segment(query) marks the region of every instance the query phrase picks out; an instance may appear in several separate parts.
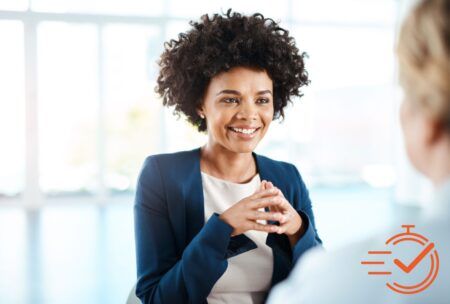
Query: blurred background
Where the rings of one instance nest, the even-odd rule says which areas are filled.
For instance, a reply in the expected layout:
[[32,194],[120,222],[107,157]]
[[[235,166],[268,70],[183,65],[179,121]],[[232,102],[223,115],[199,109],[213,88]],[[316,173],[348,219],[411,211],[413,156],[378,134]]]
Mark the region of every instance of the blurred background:
[[177,120],[170,109],[163,109],[154,89],[157,70],[156,60],[163,50],[163,42],[189,29],[188,20],[197,20],[204,13],[225,12],[228,8],[245,13],[259,12],[278,21],[295,37],[299,49],[309,54],[306,65],[311,81],[302,98],[294,101],[282,123],[275,122],[256,152],[273,158],[295,163],[310,190],[318,231],[326,247],[332,249],[367,236],[401,219],[403,215],[417,214],[429,195],[430,187],[410,166],[404,152],[398,120],[398,107],[403,94],[398,86],[395,56],[395,42],[400,22],[413,1],[403,0],[298,0],[259,1],[103,0],[0,0],[0,303],[124,303],[135,280],[134,232],[132,211],[136,179],[146,155],[196,148],[207,140],[181,119]]

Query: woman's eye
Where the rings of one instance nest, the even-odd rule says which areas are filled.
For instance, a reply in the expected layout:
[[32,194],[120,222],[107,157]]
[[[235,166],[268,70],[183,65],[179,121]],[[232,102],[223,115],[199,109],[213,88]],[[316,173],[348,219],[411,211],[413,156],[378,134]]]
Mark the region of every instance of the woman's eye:
[[260,98],[262,99],[258,99],[257,102],[262,104],[269,103],[269,99],[265,98]]
[[225,98],[224,101],[226,103],[237,103],[240,101],[236,98]]

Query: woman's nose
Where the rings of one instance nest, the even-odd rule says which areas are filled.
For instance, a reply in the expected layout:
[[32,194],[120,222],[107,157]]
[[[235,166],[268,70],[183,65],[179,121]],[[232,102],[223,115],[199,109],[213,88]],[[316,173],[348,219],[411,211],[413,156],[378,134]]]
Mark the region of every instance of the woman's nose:
[[237,115],[237,119],[253,120],[257,119],[258,113],[257,108],[255,103],[251,101],[243,101],[240,106]]

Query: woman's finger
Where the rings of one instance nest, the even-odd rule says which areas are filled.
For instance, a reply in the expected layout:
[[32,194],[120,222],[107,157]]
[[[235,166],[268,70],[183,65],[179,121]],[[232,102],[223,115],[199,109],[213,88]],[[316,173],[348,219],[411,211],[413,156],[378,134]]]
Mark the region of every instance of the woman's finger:
[[267,197],[255,199],[250,201],[249,206],[250,209],[257,209],[275,206],[281,205],[283,203],[281,198],[272,194],[272,196],[271,197]]
[[266,225],[251,221],[250,220],[247,224],[247,230],[264,231],[262,232],[272,233],[277,232],[278,228],[278,226],[277,225],[273,225],[267,224]]
[[262,191],[267,189],[267,181],[265,180],[263,180],[260,185],[260,190],[262,190]]
[[279,221],[285,218],[284,214],[272,212],[258,211],[254,210],[256,211],[250,211],[247,217],[250,220],[254,220]]
[[278,206],[277,204],[278,211],[284,213],[292,212],[294,210],[291,204],[282,196],[277,195],[280,198],[281,202]]
[[281,190],[277,188],[278,192],[278,195],[282,196],[284,199],[284,195]]
[[279,234],[283,234],[287,231],[288,227],[288,225],[286,222],[286,224],[278,226],[277,227],[276,233]]
[[[273,189],[274,187],[272,183],[267,181],[264,181],[265,189]],[[268,209],[272,212],[280,212],[280,210],[275,206],[273,206]]]
[[259,191],[258,191],[250,196],[249,197],[250,200],[260,199],[261,198],[269,196],[273,196],[276,195],[277,192],[276,189],[265,189],[267,190]]
[[293,216],[292,212],[288,212],[284,213],[281,213],[282,215],[279,220],[278,220],[281,225],[289,222],[293,217]]
[[[267,182],[266,184],[266,188],[271,189],[276,189],[277,193],[280,197],[285,198],[283,194],[280,189],[274,186],[272,182]],[[282,210],[276,206],[270,211],[281,212],[282,212]],[[286,206],[281,206],[286,208],[288,207]]]
[[286,214],[288,217],[286,221],[282,223],[282,221],[278,221],[280,222],[280,224],[276,233],[280,234],[284,234],[285,233],[289,230],[291,230],[299,224],[298,230],[299,229],[301,228],[303,224],[302,220],[300,216],[299,217],[300,222],[298,223],[297,224],[296,217],[296,212],[294,209],[294,212],[289,212],[289,214]]
[[288,230],[290,226],[290,222],[289,221],[283,224],[280,223],[280,224],[277,228],[275,232],[275,233],[280,234],[284,234]]
[[280,189],[274,186],[272,182],[269,181],[268,183],[267,181],[266,188],[273,188],[277,189],[279,196],[280,194],[283,198],[284,196],[284,195]]
[[282,213],[282,209],[281,211],[275,204],[275,206],[271,206],[269,209],[270,212],[275,212]]
[[278,188],[274,186],[272,182],[267,182],[267,186],[266,187],[270,189],[270,188],[274,188],[279,192],[280,192],[282,196],[281,190]]
[[259,187],[255,192],[256,193],[260,191],[264,191],[265,189],[264,185],[264,181],[262,181]]

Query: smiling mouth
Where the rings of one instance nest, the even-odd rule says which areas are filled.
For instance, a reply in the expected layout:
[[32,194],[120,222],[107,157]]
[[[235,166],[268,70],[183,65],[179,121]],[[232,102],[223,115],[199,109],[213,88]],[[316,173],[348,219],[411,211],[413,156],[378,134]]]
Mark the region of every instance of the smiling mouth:
[[228,127],[228,129],[236,133],[249,135],[253,134],[260,129],[260,127],[256,128],[240,128]]

